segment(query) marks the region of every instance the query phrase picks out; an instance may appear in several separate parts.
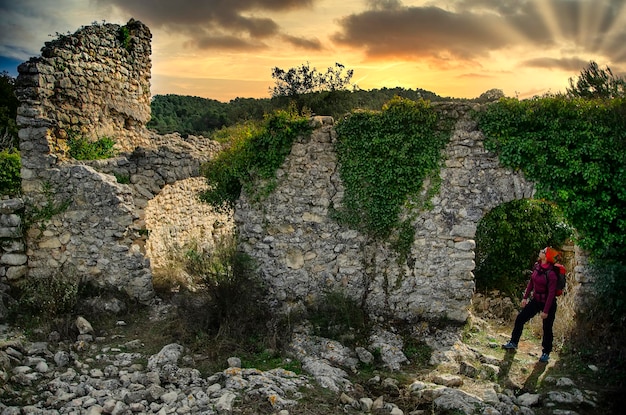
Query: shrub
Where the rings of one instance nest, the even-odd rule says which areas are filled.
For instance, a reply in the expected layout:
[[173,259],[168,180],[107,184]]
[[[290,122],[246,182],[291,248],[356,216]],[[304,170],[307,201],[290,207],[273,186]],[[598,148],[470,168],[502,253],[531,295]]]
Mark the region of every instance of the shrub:
[[[426,101],[413,101],[396,97],[385,105],[381,112],[354,112],[336,126],[338,137],[336,147],[341,177],[346,190],[343,205],[337,212],[339,221],[361,230],[375,238],[386,239],[400,224],[399,216],[403,206],[414,201],[421,190],[425,179],[439,171],[441,159],[441,152],[447,141],[449,133],[439,129],[439,116]],[[400,234],[399,246],[406,246],[406,238],[412,236],[405,228]]]
[[69,149],[69,155],[77,160],[93,160],[104,159],[112,157],[115,155],[114,146],[115,142],[111,138],[103,137],[95,141],[91,141],[86,137],[72,134],[67,141]]
[[520,291],[524,289],[528,278],[527,272],[536,260],[538,251],[545,246],[561,247],[571,235],[571,228],[566,225],[559,209],[553,204],[538,200],[517,200],[499,206],[490,211],[479,223],[476,233],[476,263],[475,274],[477,289],[481,291],[499,290],[514,298],[518,298]]
[[310,125],[307,117],[297,115],[293,110],[287,111],[280,110],[266,117],[260,129],[253,128],[241,130],[241,135],[234,137],[229,147],[220,153],[215,159],[203,166],[203,173],[212,187],[201,195],[201,199],[217,208],[232,207],[240,195],[242,188],[252,197],[261,197],[273,189],[275,172],[282,164],[289,153],[294,140],[299,136],[310,132]]
[[332,290],[324,293],[315,304],[312,305],[308,311],[308,320],[312,323],[315,334],[324,337],[347,343],[358,345],[364,341],[369,333],[367,329],[367,316],[362,306],[354,299],[346,295],[343,291]]
[[52,318],[66,314],[71,313],[76,305],[78,300],[80,278],[74,272],[60,271],[50,277],[44,278],[29,278],[21,280],[17,285],[19,292],[19,298],[17,304],[19,311],[33,314],[39,316],[44,316],[47,318]]
[[20,155],[18,152],[10,150],[2,150],[0,153],[0,194],[12,196],[21,193],[21,160]]

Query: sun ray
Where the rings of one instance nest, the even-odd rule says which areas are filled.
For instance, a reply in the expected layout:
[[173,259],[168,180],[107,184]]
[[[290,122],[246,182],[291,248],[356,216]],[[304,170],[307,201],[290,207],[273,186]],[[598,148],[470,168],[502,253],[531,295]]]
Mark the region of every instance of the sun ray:
[[552,34],[555,39],[563,39],[564,36],[560,24],[559,25],[560,17],[556,13],[554,6],[554,1],[534,0],[532,3],[533,7],[537,9],[539,15],[540,15],[545,26],[549,28],[550,33]]

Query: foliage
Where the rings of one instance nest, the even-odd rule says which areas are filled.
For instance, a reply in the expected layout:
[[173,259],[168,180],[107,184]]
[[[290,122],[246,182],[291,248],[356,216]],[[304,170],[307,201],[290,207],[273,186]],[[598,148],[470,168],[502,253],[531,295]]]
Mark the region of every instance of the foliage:
[[155,130],[161,134],[166,134],[177,132],[184,135],[187,134],[209,136],[211,132],[223,126],[233,124],[228,122],[227,104],[215,100],[202,98],[193,96],[182,96],[169,94],[167,95],[156,95],[151,102],[151,120],[148,122],[147,127]]
[[[194,278],[199,279],[210,300],[208,314],[211,320],[206,328],[210,329],[217,329],[216,333],[223,329],[235,320],[240,323],[255,315],[249,312],[258,306],[257,302],[262,301],[264,290],[261,280],[254,274],[254,264],[251,258],[241,252],[237,251],[236,237],[230,236],[222,239],[216,243],[215,249],[211,252],[202,252],[191,249],[187,253],[187,270]],[[243,301],[244,292],[246,296],[248,301]],[[254,304],[248,302],[253,300]]]
[[77,160],[96,160],[109,158],[115,155],[114,147],[115,141],[107,137],[102,137],[93,142],[89,138],[75,134],[70,134],[67,143],[69,150],[69,155]]
[[569,87],[566,92],[572,97],[576,97],[588,99],[603,99],[626,98],[626,79],[614,75],[608,66],[604,69],[600,69],[596,62],[591,61],[588,66],[583,69],[575,83],[573,78],[569,78]]
[[308,319],[312,324],[315,335],[336,340],[345,343],[351,343],[357,346],[365,340],[368,334],[367,316],[363,308],[358,302],[341,291],[336,290],[332,290],[324,293],[316,304],[313,304],[308,311]]
[[336,148],[339,164],[339,169],[346,191],[342,207],[337,209],[337,217],[341,222],[359,229],[376,238],[386,239],[399,224],[399,216],[402,206],[416,196],[422,188],[423,180],[440,168],[441,152],[447,140],[447,133],[438,129],[439,118],[428,102],[421,100],[416,102],[397,97],[384,106],[382,112],[354,112],[336,125],[338,137]]
[[25,228],[28,229],[34,224],[38,224],[41,230],[45,229],[45,222],[49,221],[54,216],[65,211],[71,203],[71,200],[66,200],[56,203],[54,191],[50,182],[45,182],[42,184],[41,193],[43,194],[45,201],[41,204],[35,204],[28,200],[26,202],[26,214],[24,220]]
[[617,258],[626,258],[626,198],[626,99],[616,99],[608,101],[588,100],[558,96],[548,96],[524,101],[513,99],[503,99],[478,114],[479,126],[486,135],[485,148],[498,152],[501,163],[514,169],[521,169],[527,178],[537,183],[537,197],[555,202],[562,210],[565,218],[578,232],[577,243],[597,257],[610,249]]
[[513,201],[499,206],[488,213],[481,221],[476,232],[476,261],[475,276],[477,289],[483,291],[497,289],[514,298],[519,297],[519,293],[523,290],[528,279],[527,271],[536,260],[538,251],[546,246],[561,247],[566,240],[571,236],[571,230],[564,222],[561,214],[557,207],[553,204],[538,200],[524,200]]
[[80,280],[75,273],[65,272],[60,271],[47,278],[29,278],[20,280],[17,284],[19,296],[16,306],[19,311],[44,316],[47,318],[51,318],[72,312],[77,303],[78,299]]
[[350,85],[350,81],[354,73],[352,69],[343,74],[345,66],[336,62],[334,67],[329,67],[325,73],[318,72],[316,68],[311,68],[308,62],[298,67],[286,70],[276,67],[272,68],[272,77],[275,81],[275,86],[270,89],[272,97],[277,97],[284,96],[293,97],[314,92],[325,91],[333,91],[344,90]]
[[20,155],[18,152],[11,150],[2,150],[0,153],[0,195],[7,195],[11,196],[19,194],[21,191],[21,160]]
[[4,71],[0,74],[0,132],[2,135],[0,142],[0,150],[10,149],[18,147],[18,131],[16,123],[17,110],[19,102],[15,95],[15,79],[8,72]]
[[124,49],[129,50],[131,44],[130,41],[130,32],[127,26],[122,26],[119,28],[118,35],[118,41],[119,39],[121,45]]
[[[251,123],[248,128],[242,128],[239,136],[233,138],[231,145],[203,167],[204,173],[211,187],[201,195],[201,200],[205,201],[218,208],[226,206],[233,206],[243,188],[252,196],[258,196],[270,190],[275,173],[291,150],[292,143],[300,135],[309,133],[311,128],[306,117],[298,116],[292,111],[278,111],[266,117],[259,129]],[[264,180],[265,184],[259,183],[259,180]]]
[[128,174],[118,173],[114,173],[117,183],[124,184],[130,184],[130,175]]
[[191,96],[169,95],[155,95],[151,102],[151,119],[148,124],[149,128],[161,134],[167,134],[177,132],[183,135],[200,135],[209,137],[214,131],[250,121],[262,121],[266,115],[281,109],[286,110],[294,104],[300,109],[309,109],[312,113],[332,116],[338,119],[356,108],[378,110],[387,102],[396,96],[414,100],[427,99],[433,101],[443,99],[433,93],[419,88],[414,90],[397,87],[368,90],[341,90],[312,92],[295,97],[281,96],[269,99],[237,98],[225,103],[210,99]]

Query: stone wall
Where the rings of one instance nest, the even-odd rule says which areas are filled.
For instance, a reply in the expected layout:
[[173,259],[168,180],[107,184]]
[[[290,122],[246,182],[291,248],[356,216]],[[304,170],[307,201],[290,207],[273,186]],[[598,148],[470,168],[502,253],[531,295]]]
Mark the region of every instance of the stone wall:
[[413,224],[416,230],[414,242],[407,262],[399,263],[396,253],[387,244],[375,243],[357,231],[340,226],[330,217],[331,206],[339,206],[343,197],[343,188],[338,174],[333,144],[336,138],[330,118],[318,118],[317,123],[324,124],[309,137],[303,137],[297,142],[279,174],[280,185],[262,206],[253,205],[244,196],[236,208],[235,219],[245,251],[257,259],[274,298],[285,312],[314,302],[325,290],[340,290],[363,303],[371,314],[409,320],[418,318],[445,319],[461,322],[466,320],[474,288],[474,238],[478,222],[490,210],[500,204],[516,199],[532,197],[535,187],[520,174],[501,167],[495,154],[487,152],[483,146],[483,136],[469,116],[471,108],[468,104],[437,104],[436,109],[456,122],[451,139],[445,150],[445,166],[440,173],[441,179],[440,191],[432,200],[432,210],[419,212]]
[[[145,210],[150,200],[168,184],[200,175],[200,165],[219,150],[219,144],[200,137],[181,138],[178,134],[159,136],[149,132],[145,126],[150,116],[150,30],[140,22],[132,20],[125,26],[110,24],[89,26],[45,44],[40,57],[33,58],[19,66],[16,91],[20,104],[17,117],[22,161],[22,180],[26,217],[33,219],[25,230],[26,264],[15,264],[4,272],[5,276],[36,278],[44,278],[60,272],[73,273],[84,279],[124,291],[143,302],[149,301],[154,294],[150,264],[144,248],[150,231],[145,222]],[[95,139],[107,136],[116,142],[117,157],[105,160],[78,162],[68,156],[67,138],[74,135]]]
[[[200,250],[211,249],[215,239],[233,231],[233,218],[200,207],[195,198],[205,185],[200,178],[200,166],[220,150],[219,144],[200,137],[158,136],[146,130],[145,124],[149,118],[150,32],[142,23],[132,20],[122,27],[110,24],[90,26],[46,44],[40,56],[20,65],[16,89],[21,104],[18,113],[24,200],[3,201],[0,207],[0,281],[47,277],[59,272],[74,272],[82,278],[125,291],[145,303],[154,296],[151,265],[165,269],[173,248],[196,242]],[[256,258],[277,308],[285,312],[314,303],[327,290],[340,290],[359,301],[374,316],[411,320],[423,318],[465,322],[474,289],[474,240],[477,224],[491,208],[511,200],[532,197],[534,187],[519,174],[500,167],[496,156],[483,149],[483,136],[469,116],[472,107],[466,103],[436,103],[436,109],[456,123],[445,157],[439,193],[432,199],[433,209],[414,213],[415,239],[408,260],[401,262],[387,244],[370,241],[367,236],[337,224],[331,217],[332,208],[340,206],[344,195],[334,151],[335,133],[331,117],[315,117],[313,134],[298,139],[278,175],[279,186],[260,206],[251,204],[243,194],[234,215],[243,250]],[[66,140],[74,133],[93,139],[105,136],[115,139],[118,156],[107,160],[79,162],[68,157]],[[578,280],[583,282],[586,264],[583,255],[574,268]]]

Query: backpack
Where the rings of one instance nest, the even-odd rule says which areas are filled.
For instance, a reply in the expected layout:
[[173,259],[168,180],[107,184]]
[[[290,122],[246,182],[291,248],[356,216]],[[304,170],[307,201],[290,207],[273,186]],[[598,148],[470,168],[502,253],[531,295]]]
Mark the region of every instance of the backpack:
[[565,289],[566,283],[566,268],[561,264],[555,263],[552,268],[550,268],[543,272],[546,278],[546,283],[548,278],[547,273],[549,269],[553,269],[557,275],[556,291],[555,295],[558,296],[562,295]]

